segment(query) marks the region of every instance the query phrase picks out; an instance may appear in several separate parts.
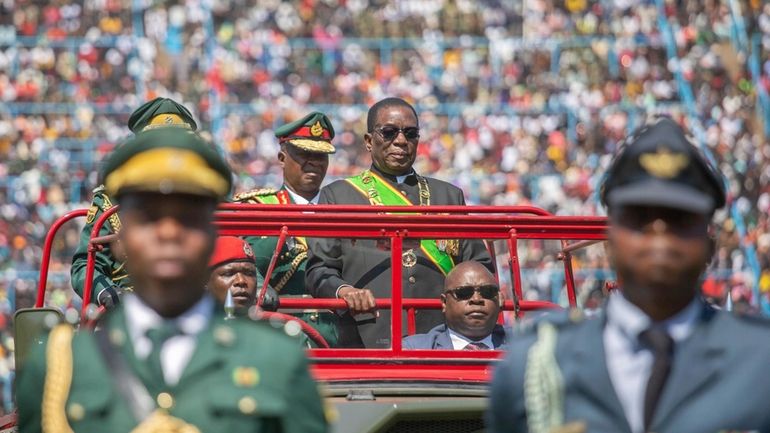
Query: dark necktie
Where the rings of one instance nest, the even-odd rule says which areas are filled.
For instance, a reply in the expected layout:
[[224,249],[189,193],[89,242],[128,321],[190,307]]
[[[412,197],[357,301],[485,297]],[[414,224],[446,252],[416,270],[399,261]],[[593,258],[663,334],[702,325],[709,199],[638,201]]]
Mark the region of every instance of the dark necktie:
[[463,350],[475,351],[484,350],[490,350],[490,349],[485,343],[479,342],[471,342],[467,344]]
[[152,344],[152,349],[147,359],[148,367],[153,377],[161,383],[165,383],[161,358],[161,351],[164,344],[169,338],[182,334],[175,322],[171,321],[164,321],[161,325],[155,328],[149,329],[146,333]]
[[649,430],[657,404],[662,393],[671,368],[673,353],[674,343],[672,339],[665,330],[656,327],[652,327],[639,334],[639,341],[652,351],[654,358],[650,376],[647,384],[644,401],[644,420],[645,432]]

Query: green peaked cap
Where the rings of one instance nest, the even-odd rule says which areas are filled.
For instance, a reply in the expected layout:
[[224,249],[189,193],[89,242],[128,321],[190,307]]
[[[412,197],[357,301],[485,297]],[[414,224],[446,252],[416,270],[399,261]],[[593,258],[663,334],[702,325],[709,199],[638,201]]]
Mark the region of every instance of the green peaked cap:
[[109,155],[102,170],[101,180],[105,187],[107,194],[116,196],[119,202],[122,194],[136,192],[157,192],[165,194],[188,194],[211,197],[222,201],[230,191],[232,184],[232,175],[229,166],[214,148],[195,133],[189,130],[180,128],[159,128],[139,132],[124,142]]
[[132,113],[128,121],[128,126],[131,131],[135,133],[150,129],[170,126],[179,127],[195,131],[197,128],[197,124],[189,110],[185,107],[171,99],[158,97],[143,104]]
[[276,129],[275,134],[281,143],[289,143],[298,148],[309,152],[330,154],[337,151],[330,141],[335,137],[334,129],[331,122],[327,116],[319,112],[312,112],[306,116],[295,121],[282,126]]

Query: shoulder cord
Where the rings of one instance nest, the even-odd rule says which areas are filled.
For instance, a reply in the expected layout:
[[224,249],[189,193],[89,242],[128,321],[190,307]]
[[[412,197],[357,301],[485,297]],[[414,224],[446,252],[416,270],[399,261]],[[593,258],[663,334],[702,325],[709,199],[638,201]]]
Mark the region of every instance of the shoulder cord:
[[528,425],[530,433],[548,433],[553,428],[563,424],[563,379],[555,355],[555,351],[558,334],[554,325],[547,323],[543,323],[538,328],[538,339],[529,350],[524,377],[524,399]]
[[272,287],[278,292],[285,286],[295,273],[301,264],[307,257],[307,251],[302,251],[295,256],[291,263],[290,269],[286,272],[284,274],[280,281]]
[[47,366],[45,378],[41,411],[41,423],[43,433],[74,433],[68,422],[65,410],[65,406],[69,395],[73,372],[73,357],[71,344],[74,330],[68,325],[58,325],[49,333],[49,339],[46,349],[46,360]]
[[[117,213],[114,213],[108,218],[114,232],[117,233],[120,231],[122,225]],[[105,194],[103,194],[104,202],[103,200],[102,210],[106,212],[108,210],[113,207],[113,205],[109,197]]]

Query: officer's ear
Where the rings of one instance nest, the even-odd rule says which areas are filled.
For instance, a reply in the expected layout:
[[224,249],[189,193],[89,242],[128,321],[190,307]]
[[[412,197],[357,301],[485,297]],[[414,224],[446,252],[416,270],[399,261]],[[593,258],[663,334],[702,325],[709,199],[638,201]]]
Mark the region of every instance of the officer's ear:
[[366,134],[365,132],[364,139],[365,147],[368,152],[371,152],[372,148],[372,142],[371,144],[372,137],[371,133],[367,132]]
[[285,160],[287,156],[285,147],[282,145],[277,155],[277,157],[281,167],[283,168],[285,164]]
[[446,311],[446,307],[447,295],[446,293],[442,293],[440,296],[441,303],[442,307],[442,313],[445,313]]
[[707,256],[706,267],[710,266],[713,263],[716,256],[717,248],[717,231],[716,227],[713,223],[709,224],[708,231],[707,252]]

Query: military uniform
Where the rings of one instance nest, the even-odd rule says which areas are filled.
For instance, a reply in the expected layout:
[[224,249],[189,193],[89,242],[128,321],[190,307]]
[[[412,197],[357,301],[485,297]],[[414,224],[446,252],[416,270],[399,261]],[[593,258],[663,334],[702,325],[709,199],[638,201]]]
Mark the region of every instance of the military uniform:
[[[128,122],[129,129],[136,134],[141,131],[167,127],[176,127],[195,131],[197,125],[190,112],[183,106],[167,98],[156,98],[145,103],[132,113]],[[118,302],[118,293],[131,290],[131,283],[122,260],[114,257],[109,244],[103,244],[103,248],[96,252],[91,302],[96,303],[107,302],[111,305]],[[105,191],[104,186],[100,185],[93,192],[93,198],[86,217],[86,222],[81,232],[80,241],[72,260],[71,273],[71,284],[76,293],[82,297],[86,274],[88,249],[94,224],[103,213],[114,206],[113,201]],[[99,237],[118,233],[121,225],[117,212],[102,227],[99,233]]]
[[[740,317],[709,307],[698,294],[697,270],[707,242],[707,225],[715,211],[726,204],[722,180],[674,122],[664,118],[644,126],[627,138],[611,166],[600,192],[610,214],[610,251],[618,265],[619,278],[636,283],[611,295],[600,315],[585,320],[577,313],[553,322],[545,321],[510,340],[508,358],[500,363],[494,374],[487,423],[490,432],[538,432],[566,431],[606,433],[624,432],[694,433],[728,431],[770,431],[770,418],[766,403],[770,397],[770,381],[765,371],[769,357],[770,321],[764,318]],[[649,286],[640,274],[657,272],[664,259],[689,267],[673,277],[682,283],[681,292],[670,293],[667,299],[678,311],[664,310],[665,306],[636,304],[631,300],[646,296],[657,303],[661,289]],[[614,251],[624,245],[632,251]],[[645,261],[635,269],[633,260]]]
[[[177,288],[200,283],[186,292],[190,296],[180,304],[156,299],[166,293],[154,287],[139,286],[102,320],[100,330],[75,332],[68,324],[55,326],[43,343],[32,350],[19,370],[17,393],[20,432],[78,432],[187,433],[210,432],[327,432],[327,423],[318,390],[308,371],[307,361],[296,339],[288,336],[293,328],[276,329],[268,323],[254,322],[244,317],[227,320],[223,311],[205,291],[205,273],[199,273],[195,284],[178,275],[164,278]],[[157,245],[172,242],[194,248],[189,257],[177,257],[186,267],[202,260],[214,243],[211,221],[214,202],[223,200],[232,188],[230,169],[215,149],[194,133],[174,128],[142,131],[114,151],[105,164],[103,182],[108,193],[115,195],[119,203],[129,203],[133,225],[125,225],[120,235],[132,241],[121,244],[135,253],[146,251],[147,246],[138,240],[149,239]],[[179,207],[159,210],[163,221],[153,220],[154,212],[145,205],[166,198]],[[160,281],[152,271],[135,271],[136,280]],[[200,239],[185,243],[188,231]]]
[[[307,241],[302,237],[288,237],[280,252],[269,283],[281,296],[306,297],[310,294],[305,285],[305,270],[307,262]],[[335,151],[331,143],[334,133],[331,122],[323,114],[314,112],[296,121],[276,129],[276,137],[282,142],[312,153],[331,153]],[[233,201],[238,203],[282,205],[297,204],[285,184],[280,190],[261,188],[234,195]],[[338,319],[335,313],[325,310],[310,310],[293,314],[317,329],[332,347],[338,343],[337,326]],[[251,244],[256,256],[257,268],[262,275],[266,274],[277,243],[278,237],[250,236],[245,238]]]
[[[307,364],[295,337],[291,337],[265,323],[252,322],[245,318],[226,320],[218,307],[206,329],[197,337],[197,347],[178,383],[168,387],[157,387],[146,368],[147,363],[137,359],[130,344],[123,306],[119,306],[109,317],[102,331],[107,334],[111,346],[127,363],[129,369],[148,387],[147,393],[161,411],[194,426],[197,430],[156,430],[165,432],[269,432],[300,433],[326,431],[323,409],[318,396],[318,389],[308,373]],[[27,433],[43,432],[41,396],[46,393],[47,401],[59,406],[46,408],[58,412],[48,417],[48,432],[67,431],[60,428],[68,426],[76,433],[101,432],[127,433],[153,430],[146,424],[147,430],[139,430],[137,421],[114,379],[115,375],[103,358],[97,337],[93,333],[78,332],[69,344],[61,341],[71,330],[59,328],[48,343],[48,349],[58,349],[55,356],[45,356],[42,349],[32,353],[21,372],[17,386],[20,431]],[[68,392],[64,389],[67,363],[73,369]],[[52,376],[54,371],[61,375],[61,382]]]
[[[335,298],[338,288],[343,285],[370,289],[376,298],[391,298],[391,263],[389,243],[378,240],[317,238],[310,240],[308,263],[306,273],[306,283],[314,297]],[[482,240],[425,240],[419,244],[411,245],[406,241],[404,246],[402,287],[404,298],[438,298],[441,293],[445,276],[454,263],[472,260],[480,262],[493,272],[491,258]],[[437,179],[420,176],[413,172],[406,177],[402,183],[398,183],[396,177],[385,174],[374,166],[357,178],[361,183],[344,180],[335,181],[321,190],[320,204],[342,204],[371,205],[370,196],[375,195],[360,188],[379,182],[396,191],[405,199],[414,204],[453,205],[465,205],[464,194],[459,188]],[[380,311],[380,317],[366,319],[354,318],[347,312],[340,319],[340,346],[376,348],[390,347],[390,311]],[[443,314],[439,310],[416,311],[416,333],[426,333],[444,321]],[[433,257],[429,256],[427,247],[433,248]]]

